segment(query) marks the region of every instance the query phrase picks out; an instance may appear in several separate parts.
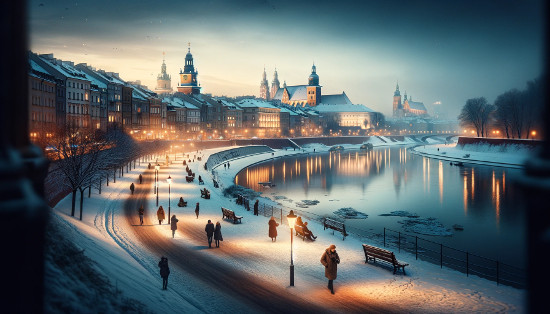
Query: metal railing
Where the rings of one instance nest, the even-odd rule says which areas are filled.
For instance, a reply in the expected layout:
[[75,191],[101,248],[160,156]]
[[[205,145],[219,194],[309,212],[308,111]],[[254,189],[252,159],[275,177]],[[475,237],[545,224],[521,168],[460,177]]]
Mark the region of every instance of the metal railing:
[[[346,231],[361,239],[365,239],[377,243],[385,248],[396,248],[399,254],[402,250],[414,254],[415,258],[435,264],[462,272],[467,276],[473,275],[493,281],[498,285],[502,284],[518,288],[526,288],[526,273],[524,269],[462,250],[453,248],[424,238],[383,227],[383,233],[378,233],[360,228],[347,226]],[[276,206],[260,203],[258,207],[258,214],[267,217],[273,216],[281,224],[288,224],[284,217],[292,210],[283,206]],[[292,209],[296,214],[308,220],[322,223],[324,217],[301,209]],[[237,203],[253,213],[254,200],[240,194],[241,201]]]

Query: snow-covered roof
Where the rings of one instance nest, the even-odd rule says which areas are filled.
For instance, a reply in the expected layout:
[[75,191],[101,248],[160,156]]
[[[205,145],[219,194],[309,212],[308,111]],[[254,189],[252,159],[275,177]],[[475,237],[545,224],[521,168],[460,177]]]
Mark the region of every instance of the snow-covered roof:
[[133,89],[132,93],[132,97],[137,99],[146,100],[146,96],[145,98],[144,95],[136,89]]
[[326,113],[335,112],[375,112],[375,111],[363,105],[359,104],[353,105],[355,104],[320,104],[316,106],[313,109],[321,113],[322,112]]
[[287,112],[292,116],[297,115],[295,116],[299,115],[298,113],[294,112],[294,111],[287,108],[282,107],[278,107],[281,109],[281,112]]
[[98,88],[107,88],[107,84],[93,76],[86,73],[87,72],[81,71],[91,83],[92,84],[98,86]]
[[31,59],[29,59],[29,63],[31,70],[33,70],[47,74],[51,74],[50,73],[39,65],[34,61]]
[[70,62],[62,61],[58,60],[54,61],[54,60],[39,56],[40,58],[55,70],[57,71],[66,77],[69,78],[77,79],[82,80],[87,80],[85,73],[73,67]]
[[284,89],[283,88],[279,88],[275,94],[275,95],[272,96],[272,99],[277,100],[281,100],[284,92]]
[[321,98],[321,103],[324,104],[332,104],[330,105],[339,104],[352,104],[352,103],[344,92],[342,94],[326,95],[322,95]]
[[423,103],[421,102],[408,101],[409,107],[412,109],[416,110],[420,110],[427,111]]
[[261,108],[266,108],[281,109],[264,100],[256,99],[244,99],[236,103],[239,107],[244,108],[252,108],[256,107]]
[[299,85],[297,86],[287,86],[287,89],[289,93],[289,99],[290,101],[294,101],[307,100],[307,85]]

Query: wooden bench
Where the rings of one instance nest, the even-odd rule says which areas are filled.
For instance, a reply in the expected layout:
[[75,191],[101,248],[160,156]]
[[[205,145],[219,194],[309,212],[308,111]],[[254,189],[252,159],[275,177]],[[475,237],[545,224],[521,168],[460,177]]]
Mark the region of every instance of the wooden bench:
[[187,207],[187,203],[189,202],[185,201],[181,202],[183,203],[179,202],[178,202],[177,206],[180,207]]
[[404,268],[404,267],[410,265],[403,262],[398,261],[395,257],[394,253],[390,251],[369,245],[363,244],[363,247],[366,259],[365,264],[370,260],[376,263],[377,259],[392,265],[394,268],[394,275],[399,268],[403,269],[402,270],[404,275],[406,274]]
[[334,230],[338,231],[338,232],[342,233],[343,237],[343,240],[345,240],[345,237],[348,236],[348,235],[345,229],[345,224],[342,222],[337,221],[329,218],[324,218],[323,222],[324,230],[328,229],[332,229],[334,235]]
[[238,222],[241,223],[241,219],[244,218],[240,216],[236,216],[234,212],[231,210],[221,207],[222,215],[222,219],[227,218],[227,219],[231,219],[235,224],[238,220]]
[[193,182],[194,181],[194,177],[192,176],[186,176],[186,181],[189,182]]
[[201,191],[201,198],[210,199],[210,191],[203,189],[199,190]]

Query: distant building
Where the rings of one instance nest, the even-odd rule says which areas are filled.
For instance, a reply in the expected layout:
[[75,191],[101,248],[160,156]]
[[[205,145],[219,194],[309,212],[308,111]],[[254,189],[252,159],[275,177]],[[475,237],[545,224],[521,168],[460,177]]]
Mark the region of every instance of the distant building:
[[399,85],[397,83],[393,98],[393,117],[402,117],[419,116],[424,117],[429,115],[426,108],[422,102],[416,102],[412,100],[412,97],[407,98],[406,91],[402,102],[401,95],[399,89]]
[[185,58],[185,65],[183,71],[180,68],[180,82],[177,87],[177,91],[187,95],[196,94],[200,94],[200,87],[197,80],[198,71],[196,71],[193,62],[193,57],[190,51],[190,46]]
[[322,99],[321,90],[322,86],[319,85],[319,77],[317,73],[315,64],[313,64],[311,73],[308,79],[308,85],[302,85],[288,86],[284,82],[283,88],[279,88],[272,96],[272,100],[295,107],[304,107],[307,105],[312,107],[318,105]]
[[270,97],[269,85],[266,76],[265,68],[264,67],[263,77],[260,87],[260,98],[267,100],[268,100],[272,99]]
[[163,62],[161,68],[161,72],[157,77],[157,87],[155,88],[155,92],[160,95],[165,94],[169,94],[173,92],[173,90],[171,86],[171,76],[167,74],[165,61],[164,56],[164,51],[163,54]]
[[56,99],[57,79],[46,70],[33,61],[29,59],[29,71],[28,75],[29,85],[29,123],[30,139],[35,143],[39,142],[44,143],[55,134],[56,126]]

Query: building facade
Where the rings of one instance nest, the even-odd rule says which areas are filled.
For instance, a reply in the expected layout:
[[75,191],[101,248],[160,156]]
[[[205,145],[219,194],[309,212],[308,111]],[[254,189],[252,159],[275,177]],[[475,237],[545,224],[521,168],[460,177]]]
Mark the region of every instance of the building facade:
[[426,108],[422,102],[416,102],[412,100],[412,97],[407,97],[407,93],[405,92],[403,100],[402,100],[401,96],[398,83],[394,92],[393,101],[393,117],[399,118],[406,117],[427,117],[428,113]]

